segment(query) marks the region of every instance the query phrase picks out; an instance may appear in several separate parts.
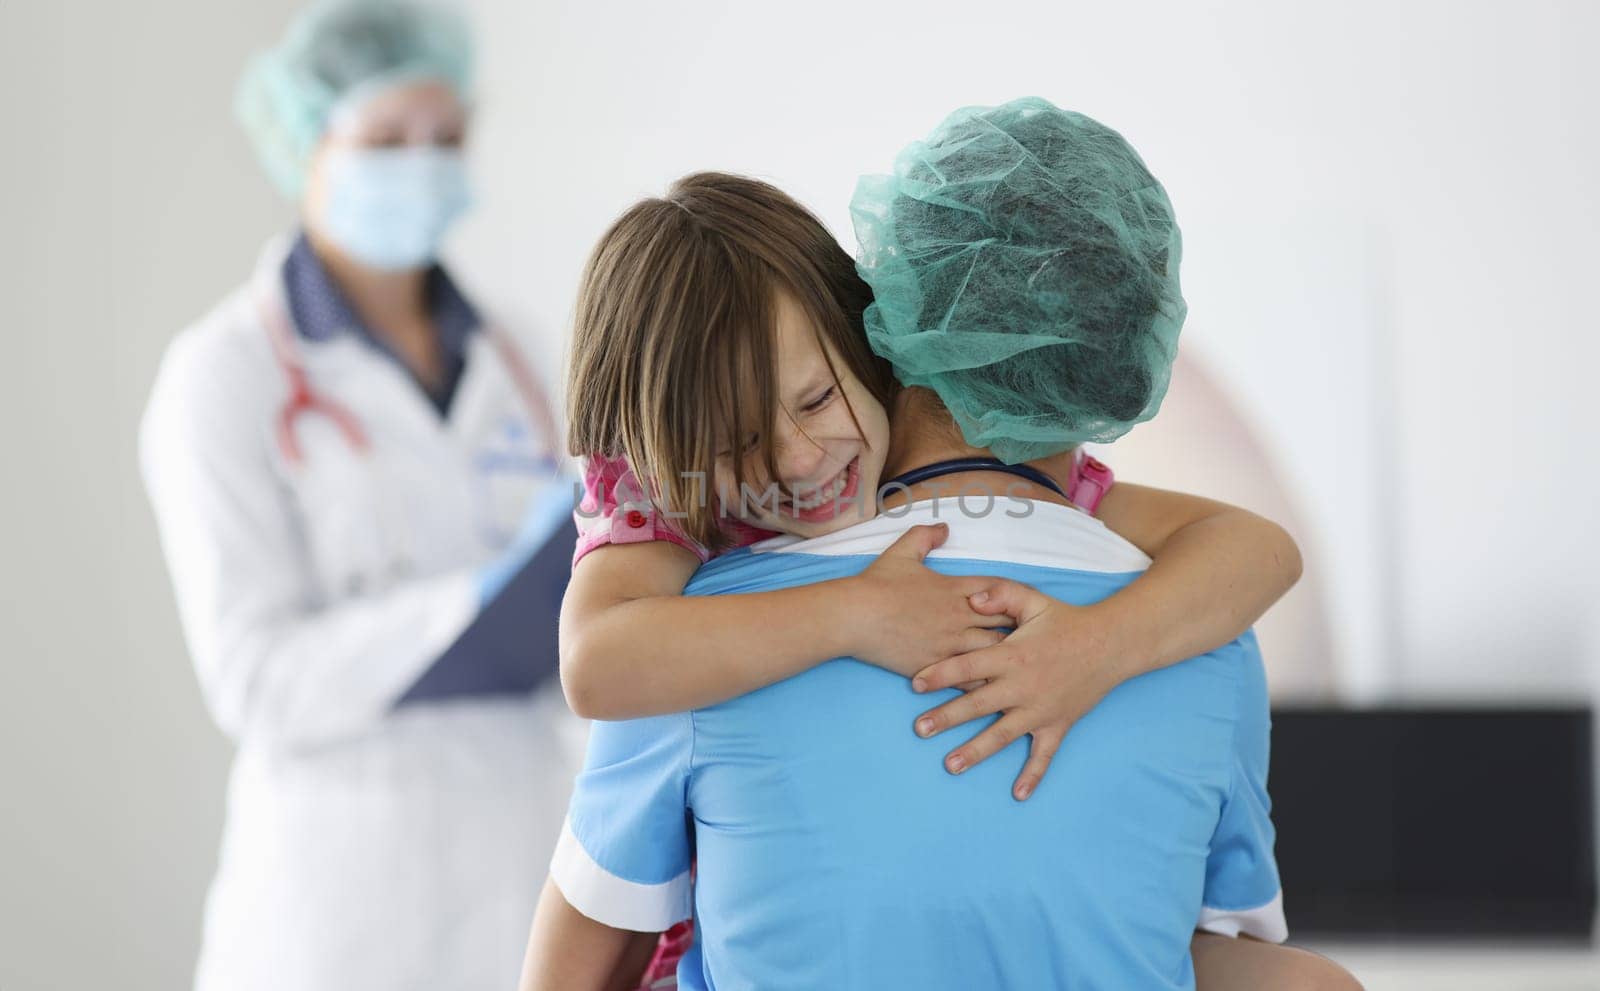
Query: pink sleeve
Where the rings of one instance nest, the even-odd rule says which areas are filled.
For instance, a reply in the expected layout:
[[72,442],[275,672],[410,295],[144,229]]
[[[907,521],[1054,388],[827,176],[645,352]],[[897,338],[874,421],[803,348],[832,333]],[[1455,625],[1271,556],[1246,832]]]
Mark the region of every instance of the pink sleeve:
[[578,535],[572,565],[595,548],[605,545],[665,540],[683,547],[693,553],[703,564],[710,556],[708,550],[681,533],[659,514],[625,459],[593,456],[586,461],[584,471],[584,494],[574,514]]
[[1107,465],[1080,449],[1074,461],[1073,473],[1066,494],[1070,501],[1092,516],[1096,514],[1101,501],[1114,484],[1114,473]]

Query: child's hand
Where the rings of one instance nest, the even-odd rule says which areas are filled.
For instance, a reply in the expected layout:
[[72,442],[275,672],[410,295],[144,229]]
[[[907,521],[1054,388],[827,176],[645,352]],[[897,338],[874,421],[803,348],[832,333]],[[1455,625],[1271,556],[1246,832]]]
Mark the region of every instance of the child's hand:
[[1110,649],[1108,634],[1093,607],[1070,606],[1024,584],[1001,580],[974,596],[974,609],[1013,621],[1017,629],[998,645],[942,660],[915,675],[912,688],[919,692],[977,684],[962,695],[918,717],[914,726],[919,736],[928,737],[977,718],[1003,712],[1000,719],[945,757],[945,767],[957,774],[996,753],[1024,734],[1033,734],[1028,759],[1013,786],[1013,796],[1020,801],[1034,792],[1070,727],[1124,679]]
[[842,620],[856,624],[858,633],[849,640],[860,645],[855,652],[858,658],[909,678],[938,661],[999,644],[1005,636],[994,628],[1012,626],[1012,619],[999,610],[978,610],[969,597],[995,586],[1000,578],[944,575],[927,567],[922,559],[948,537],[948,524],[916,525],[901,536],[852,582],[848,612]]

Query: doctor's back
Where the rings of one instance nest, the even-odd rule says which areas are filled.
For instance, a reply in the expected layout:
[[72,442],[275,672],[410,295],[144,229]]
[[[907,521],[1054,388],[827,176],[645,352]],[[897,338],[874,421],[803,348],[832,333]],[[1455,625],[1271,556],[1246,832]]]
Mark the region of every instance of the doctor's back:
[[[318,6],[248,70],[239,107],[276,182],[300,202],[306,230],[268,243],[251,278],[171,343],[140,427],[140,457],[190,652],[209,711],[236,746],[217,874],[208,896],[197,986],[204,989],[498,988],[514,982],[546,855],[555,840],[581,730],[563,704],[554,674],[554,622],[570,547],[570,488],[555,472],[556,430],[515,344],[483,319],[435,259],[439,239],[466,201],[459,117],[469,55],[463,25],[431,7],[361,0]],[[414,313],[396,302],[402,334],[376,320],[386,293],[414,293]]]
[[[945,772],[941,759],[955,739],[918,739],[911,723],[938,700],[913,694],[906,679],[852,659],[840,659],[739,699],[679,717],[596,725],[552,874],[575,907],[604,919],[610,903],[684,885],[692,847],[697,944],[679,971],[690,988],[1192,988],[1189,942],[1196,927],[1282,940],[1284,932],[1265,788],[1268,718],[1264,670],[1250,634],[1218,651],[1125,682],[1073,727],[1042,786],[1026,803],[1012,800],[1009,789],[1027,754],[1025,739],[958,777]],[[716,559],[695,575],[689,594],[731,594],[804,584],[858,572],[911,524],[948,521],[951,537],[926,562],[940,572],[1010,577],[1074,604],[1098,601],[1133,579],[1149,561],[1092,517],[1066,507],[1036,502],[1029,518],[964,518],[952,498],[804,542],[774,541]],[[661,833],[687,812],[693,825],[681,844],[637,841],[647,823]]]

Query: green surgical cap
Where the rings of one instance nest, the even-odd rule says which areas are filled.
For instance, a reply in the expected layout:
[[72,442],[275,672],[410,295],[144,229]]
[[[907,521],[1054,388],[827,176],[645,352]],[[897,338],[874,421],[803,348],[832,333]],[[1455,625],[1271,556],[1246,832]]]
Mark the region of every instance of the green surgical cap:
[[255,55],[240,81],[234,109],[268,173],[285,195],[296,199],[302,190],[309,161],[336,105],[353,92],[416,79],[441,79],[465,95],[470,77],[472,57],[470,35],[464,20],[452,9],[402,0],[333,0],[313,6],[297,17],[277,46]]
[[952,414],[968,442],[1012,463],[1050,456],[1087,441],[1109,442],[1156,414],[1166,391],[1186,308],[1178,282],[1181,242],[1170,201],[1131,146],[1116,132],[1081,114],[1065,111],[1040,98],[1023,98],[998,107],[970,107],[951,114],[926,140],[909,145],[897,158],[893,176],[864,176],[851,203],[860,248],[858,270],[876,296],[864,317],[873,350],[893,364],[901,384],[932,388]]

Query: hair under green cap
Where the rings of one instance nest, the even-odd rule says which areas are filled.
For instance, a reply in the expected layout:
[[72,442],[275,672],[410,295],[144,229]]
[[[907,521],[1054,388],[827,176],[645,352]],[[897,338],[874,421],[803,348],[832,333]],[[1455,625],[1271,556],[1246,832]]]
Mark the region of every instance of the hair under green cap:
[[996,107],[970,107],[952,113],[929,137],[902,150],[891,176],[863,176],[850,206],[860,247],[858,270],[875,292],[864,322],[874,350],[892,363],[902,384],[932,388],[952,414],[968,442],[1012,463],[1053,455],[1085,441],[1108,442],[1155,415],[1165,394],[1186,309],[1179,285],[1181,237],[1166,193],[1122,135],[1091,119],[1031,96]]
[[353,92],[417,79],[439,79],[465,95],[470,81],[472,54],[470,34],[463,18],[451,8],[406,0],[326,0],[305,10],[292,22],[279,44],[254,56],[239,83],[234,111],[270,177],[285,195],[296,198],[302,190],[309,161],[335,107]]

